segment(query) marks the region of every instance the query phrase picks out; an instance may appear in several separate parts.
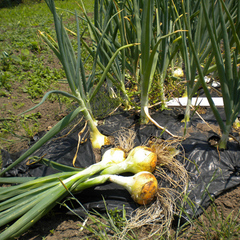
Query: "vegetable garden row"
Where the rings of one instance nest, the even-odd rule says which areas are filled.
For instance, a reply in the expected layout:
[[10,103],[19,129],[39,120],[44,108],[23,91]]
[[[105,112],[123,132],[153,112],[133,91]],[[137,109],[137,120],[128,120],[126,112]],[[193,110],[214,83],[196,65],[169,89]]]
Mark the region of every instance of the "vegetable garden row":
[[[156,140],[159,136],[152,142],[135,147],[126,148],[111,136],[107,136],[99,131],[98,122],[95,118],[92,109],[92,101],[105,86],[110,97],[118,98],[121,102],[125,112],[140,113],[139,124],[145,126],[151,123],[178,143],[187,138],[188,124],[191,120],[191,108],[196,110],[196,106],[192,106],[192,98],[198,96],[198,89],[202,88],[215,118],[221,131],[220,138],[216,146],[216,150],[224,151],[227,147],[232,126],[238,118],[240,110],[240,72],[239,67],[240,55],[240,3],[236,0],[225,0],[209,1],[199,0],[193,1],[187,0],[183,1],[165,0],[158,1],[150,0],[127,0],[123,1],[95,0],[93,22],[90,18],[83,5],[76,6],[76,11],[71,13],[76,21],[76,31],[74,32],[64,27],[63,20],[60,11],[64,14],[64,10],[56,8],[53,0],[45,0],[53,16],[57,39],[39,30],[39,34],[61,63],[65,72],[70,92],[55,90],[47,92],[40,103],[27,111],[32,111],[44,102],[50,94],[60,94],[73,99],[77,104],[76,108],[49,130],[46,134],[15,161],[0,172],[0,182],[14,185],[0,188],[0,227],[13,224],[0,234],[0,239],[9,239],[21,235],[58,203],[67,197],[99,184],[103,184],[108,181],[124,186],[137,204],[147,206],[160,197],[162,189],[158,180],[159,169],[164,166],[172,173],[182,175],[185,179],[184,185],[173,190],[179,194],[186,191],[187,179],[186,170],[182,168],[182,163],[176,163],[175,156],[180,152],[176,145],[169,147]],[[87,123],[82,131],[88,128],[92,149],[101,149],[106,146],[112,146],[102,156],[102,160],[84,169],[55,164],[48,160],[44,163],[50,164],[62,172],[42,177],[3,177],[6,173],[30,157],[45,144],[71,124],[81,113]],[[150,106],[149,95],[152,90],[159,92],[161,110],[168,111],[166,95],[166,79],[170,76],[180,82],[185,82],[185,92],[187,99],[184,117],[184,130],[181,135],[177,135],[161,125],[150,116],[149,110]],[[205,76],[215,73],[220,84],[220,89],[226,121],[224,121],[219,110],[214,103]],[[85,74],[85,60],[82,56],[83,49],[93,58],[91,74]],[[136,86],[140,96],[139,102],[132,98],[125,84],[129,81]],[[83,22],[87,26],[85,30],[91,41],[86,42],[85,32],[80,32],[80,26]],[[77,47],[73,46],[71,38],[77,38]],[[79,133],[79,142],[77,149],[81,148],[81,133]],[[119,175],[123,173],[136,174],[131,176]],[[173,177],[169,182],[174,183]],[[167,157],[169,161],[163,162]],[[99,69],[101,73],[99,78]]]

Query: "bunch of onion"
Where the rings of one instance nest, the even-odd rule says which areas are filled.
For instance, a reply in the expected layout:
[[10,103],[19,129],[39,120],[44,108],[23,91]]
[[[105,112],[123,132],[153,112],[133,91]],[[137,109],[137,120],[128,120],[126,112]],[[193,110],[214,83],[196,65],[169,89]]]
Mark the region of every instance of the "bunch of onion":
[[[48,212],[59,202],[69,195],[70,192],[75,193],[92,186],[109,181],[114,182],[123,186],[128,190],[135,201],[140,204],[147,204],[154,199],[157,189],[157,179],[149,172],[154,170],[157,162],[157,156],[149,148],[143,147],[137,147],[131,150],[127,158],[125,160],[125,154],[123,150],[116,148],[111,149],[105,152],[100,162],[92,165],[83,170],[58,173],[48,176],[34,179],[30,178],[28,182],[26,178],[0,178],[0,183],[22,183],[18,185],[0,188],[0,228],[15,220],[13,224],[0,234],[0,239],[8,239],[16,237],[23,233],[37,221]],[[123,172],[131,172],[137,174],[131,177],[126,177],[115,175]]]

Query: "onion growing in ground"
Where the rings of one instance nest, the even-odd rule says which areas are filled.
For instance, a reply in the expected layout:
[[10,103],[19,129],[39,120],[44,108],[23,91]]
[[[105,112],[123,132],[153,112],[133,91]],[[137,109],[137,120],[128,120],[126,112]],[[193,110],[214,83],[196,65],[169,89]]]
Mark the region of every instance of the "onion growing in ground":
[[175,77],[180,78],[184,76],[184,72],[183,72],[182,68],[179,67],[177,68],[173,71],[173,77]]

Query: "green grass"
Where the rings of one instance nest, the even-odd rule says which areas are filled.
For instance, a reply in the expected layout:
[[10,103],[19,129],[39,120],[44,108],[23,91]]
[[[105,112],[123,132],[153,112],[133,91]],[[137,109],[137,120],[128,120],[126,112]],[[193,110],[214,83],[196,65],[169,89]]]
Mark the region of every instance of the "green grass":
[[240,235],[240,224],[239,219],[240,211],[236,212],[232,212],[227,215],[224,215],[224,211],[225,210],[218,208],[213,202],[207,210],[204,209],[204,213],[200,217],[196,219],[190,219],[190,223],[184,225],[179,228],[177,234],[172,234],[170,239],[187,239],[192,240],[197,239],[228,240],[239,239]]
[[[203,209],[203,214],[199,217],[194,219],[188,218],[190,223],[186,224],[180,225],[178,229],[172,230],[165,228],[162,234],[157,233],[152,236],[151,239],[162,240],[167,239],[171,240],[178,239],[184,240],[207,239],[216,240],[225,239],[223,240],[239,239],[240,235],[240,223],[239,221],[240,211],[236,212],[232,212],[227,215],[223,213],[223,209],[219,208],[216,204],[212,203],[207,210]],[[125,209],[120,209],[108,210],[106,205],[106,214],[101,214],[97,212],[87,212],[87,216],[83,219],[75,213],[74,214],[78,216],[84,224],[79,226],[86,236],[84,239],[91,239],[93,238],[105,240],[106,236],[110,239],[120,239],[124,231],[126,234],[124,239],[128,240],[135,239],[147,239],[152,227],[146,227],[129,229],[125,232],[128,222],[126,215]],[[73,211],[65,201],[62,205],[68,208],[68,210]],[[79,201],[73,197],[72,201],[74,200]],[[157,231],[157,226],[155,226],[155,227]],[[82,206],[80,202],[80,206]]]
[[[43,42],[38,34],[38,30],[43,31],[53,36],[55,35],[53,23],[53,17],[44,1],[43,3],[27,4],[21,4],[17,7],[0,9],[0,75],[0,80],[1,96],[3,96],[5,92],[11,91],[12,85],[15,81],[21,81],[26,80],[29,82],[21,89],[25,92],[28,92],[30,98],[37,98],[42,97],[44,92],[55,82],[59,79],[64,78],[64,73],[60,66],[52,67],[47,67],[56,62],[51,51]],[[73,0],[67,1],[55,1],[58,8],[72,11],[76,8],[80,14],[80,9]],[[67,27],[74,31],[74,21],[69,21],[72,17],[71,13],[63,11],[64,16],[64,20],[68,22]],[[92,12],[93,1],[85,1],[87,11]]]

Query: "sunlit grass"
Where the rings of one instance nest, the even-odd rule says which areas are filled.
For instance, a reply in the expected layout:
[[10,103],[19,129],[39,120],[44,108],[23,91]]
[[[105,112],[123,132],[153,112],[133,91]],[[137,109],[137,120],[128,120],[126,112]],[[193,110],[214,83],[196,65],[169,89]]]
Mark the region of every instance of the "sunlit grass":
[[[58,81],[66,78],[64,72],[59,62],[47,45],[44,43],[38,33],[38,30],[44,31],[54,37],[55,33],[52,15],[45,2],[35,3],[23,1],[26,4],[21,4],[13,7],[3,8],[0,9],[0,104],[1,108],[0,115],[0,142],[1,148],[9,149],[7,148],[17,141],[21,140],[18,135],[20,132],[19,126],[23,126],[23,130],[28,132],[26,135],[32,136],[42,129],[34,123],[33,125],[29,122],[17,117],[17,110],[22,110],[21,106],[24,104],[21,100],[21,95],[36,103],[39,101],[48,90],[61,87],[65,89],[67,88],[63,81]],[[81,11],[74,0],[56,1],[57,7],[71,11],[76,9],[80,15]],[[59,9],[63,14],[63,18],[68,28],[72,30],[75,26],[75,20],[71,13]],[[60,97],[61,107],[63,103],[68,109],[73,101],[65,97]],[[86,11],[93,12],[93,0],[87,1],[84,0]],[[18,104],[16,105],[7,106],[4,102],[7,98],[12,99]],[[54,102],[59,102],[59,97],[53,95],[49,97],[49,101]],[[74,45],[77,45],[77,39],[72,39]],[[16,92],[20,98],[16,98]],[[14,121],[9,121],[9,119],[14,119]],[[87,67],[91,67],[89,63]],[[14,135],[14,141],[12,138]],[[11,113],[9,112],[10,107]]]

